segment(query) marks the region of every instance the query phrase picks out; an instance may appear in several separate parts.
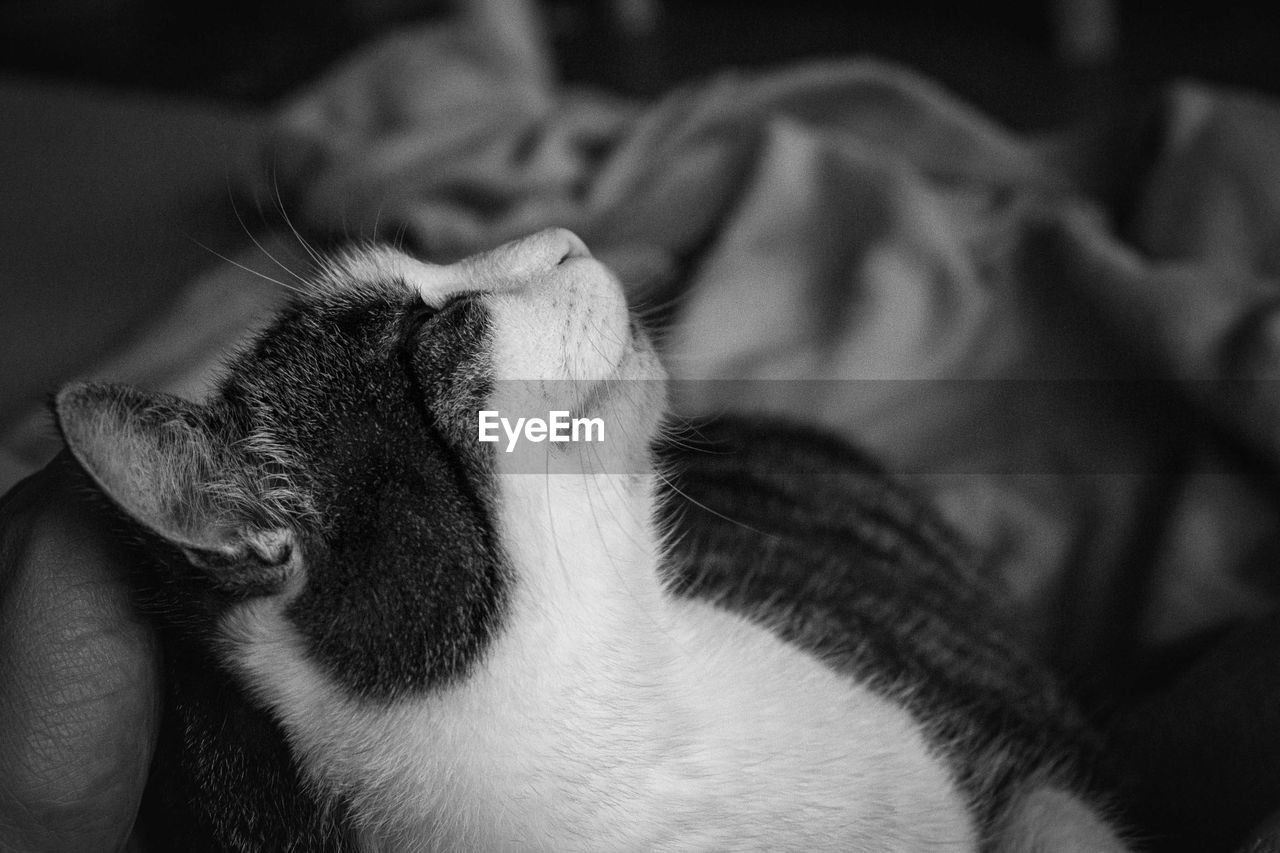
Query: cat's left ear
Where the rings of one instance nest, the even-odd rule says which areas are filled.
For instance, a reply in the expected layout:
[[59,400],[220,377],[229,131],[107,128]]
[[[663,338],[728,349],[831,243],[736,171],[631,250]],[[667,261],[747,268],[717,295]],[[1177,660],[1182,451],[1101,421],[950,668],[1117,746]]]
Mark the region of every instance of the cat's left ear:
[[66,386],[55,397],[54,412],[64,438],[74,457],[108,497],[133,519],[183,551],[192,563],[215,574],[220,582],[238,586],[259,584],[253,577],[264,569],[282,569],[290,560],[294,546],[292,531],[286,526],[262,523],[261,491],[245,472],[254,468],[238,457],[232,441],[203,407],[171,395],[144,392],[128,386],[83,383]]

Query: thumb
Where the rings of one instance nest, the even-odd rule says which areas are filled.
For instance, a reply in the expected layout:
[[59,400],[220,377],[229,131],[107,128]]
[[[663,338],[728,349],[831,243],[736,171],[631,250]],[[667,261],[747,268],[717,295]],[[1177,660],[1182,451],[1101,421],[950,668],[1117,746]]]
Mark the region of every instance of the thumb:
[[158,651],[152,632],[135,616],[122,575],[127,568],[123,551],[112,541],[104,514],[85,497],[66,460],[62,459],[20,484],[0,502],[0,851],[118,850],[126,841],[138,807],[159,725]]

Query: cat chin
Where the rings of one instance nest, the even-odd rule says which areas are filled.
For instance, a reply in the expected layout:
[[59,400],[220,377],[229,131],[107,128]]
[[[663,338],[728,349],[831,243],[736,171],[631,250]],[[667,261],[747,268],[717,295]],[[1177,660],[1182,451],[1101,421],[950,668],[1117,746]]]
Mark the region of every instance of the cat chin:
[[597,421],[599,432],[591,439],[551,442],[513,441],[496,449],[499,473],[642,474],[650,470],[650,446],[667,407],[666,373],[646,332],[632,320],[620,282],[609,269],[588,255],[576,255],[526,278],[521,284],[479,296],[489,315],[494,383],[487,407],[513,424],[519,419],[548,419],[554,413],[569,419]]
[[[653,470],[652,447],[667,409],[666,375],[648,340],[642,336],[628,347],[610,375],[597,380],[561,381],[498,380],[489,401],[491,419],[501,417],[505,421],[502,430],[491,430],[489,436],[498,474],[546,474],[648,476]],[[522,421],[538,419],[549,424],[555,415],[562,426],[560,439],[552,440],[549,436],[533,441],[509,431]]]

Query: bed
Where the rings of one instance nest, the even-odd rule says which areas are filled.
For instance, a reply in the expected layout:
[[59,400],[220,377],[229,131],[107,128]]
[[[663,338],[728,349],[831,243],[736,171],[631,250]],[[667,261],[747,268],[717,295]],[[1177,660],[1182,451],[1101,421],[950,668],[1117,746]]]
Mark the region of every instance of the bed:
[[[306,246],[372,238],[394,240],[434,260],[449,261],[548,225],[569,226],[619,272],[634,302],[657,329],[682,414],[761,409],[824,425],[871,449],[894,473],[921,488],[986,556],[985,568],[1009,588],[1037,651],[1062,670],[1112,733],[1118,765],[1135,780],[1124,809],[1163,850],[1231,849],[1263,836],[1280,796],[1280,632],[1273,614],[1280,589],[1280,187],[1280,104],[1257,94],[1180,81],[1125,119],[1031,137],[1012,133],[912,70],[862,57],[800,64],[754,74],[727,72],[644,102],[557,83],[538,48],[460,22],[404,31],[368,47],[272,111],[234,114],[192,104],[129,104],[13,81],[0,87],[9,109],[47,103],[43,146],[4,161],[4,178],[40,216],[5,219],[10,265],[3,318],[4,383],[0,391],[0,491],[57,450],[39,395],[71,376],[111,377],[197,397],[207,389],[221,353],[248,334],[284,297],[276,282],[306,269]],[[46,164],[68,146],[91,149],[70,173]],[[83,143],[84,126],[114,129],[122,138]]]

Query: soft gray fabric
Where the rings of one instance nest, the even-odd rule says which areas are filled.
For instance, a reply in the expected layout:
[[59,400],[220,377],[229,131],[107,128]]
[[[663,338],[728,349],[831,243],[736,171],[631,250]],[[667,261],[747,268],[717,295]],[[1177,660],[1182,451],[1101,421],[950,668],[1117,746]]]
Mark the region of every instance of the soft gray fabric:
[[[1271,478],[1280,448],[1274,374],[1275,226],[1280,187],[1268,156],[1280,140],[1280,108],[1262,99],[1189,84],[1172,86],[1155,118],[1119,138],[1072,132],[1038,140],[1015,136],[904,68],[858,59],[802,65],[758,75],[727,73],[641,106],[558,85],[472,35],[435,27],[373,47],[299,96],[282,114],[269,159],[311,228],[333,233],[401,235],[434,259],[449,260],[545,225],[568,225],[621,271],[639,306],[682,299],[664,348],[684,411],[763,407],[829,425],[870,448],[934,495],[949,516],[978,543],[1024,604],[1044,649],[1099,678],[1120,677],[1143,653],[1270,609],[1276,593],[1277,513]],[[1137,134],[1154,134],[1154,147],[1139,148]]]
[[[1280,180],[1268,154],[1280,149],[1280,107],[1264,98],[1187,83],[1170,87],[1152,119],[1104,136],[1076,127],[1046,138],[1019,138],[906,69],[862,59],[796,65],[764,74],[724,73],[646,105],[555,83],[540,49],[465,23],[403,32],[354,56],[282,107],[256,180],[263,198],[282,196],[296,223],[312,234],[404,239],[435,260],[448,261],[548,225],[568,225],[619,271],[642,311],[679,307],[661,340],[682,412],[764,408],[827,425],[875,451],[892,469],[926,489],[1013,589],[1043,650],[1100,682],[1123,683],[1149,653],[1271,610],[1279,587],[1274,566],[1280,548],[1275,474],[1280,456],[1280,404],[1274,386],[1280,292],[1275,281]],[[221,355],[280,302],[280,292],[221,263],[218,271],[193,282],[168,312],[83,373],[197,396],[207,387]],[[36,406],[0,437],[0,475],[6,485],[42,462],[57,444]],[[266,247],[275,256],[305,257],[290,235]],[[258,271],[286,280],[289,274],[258,258]]]

